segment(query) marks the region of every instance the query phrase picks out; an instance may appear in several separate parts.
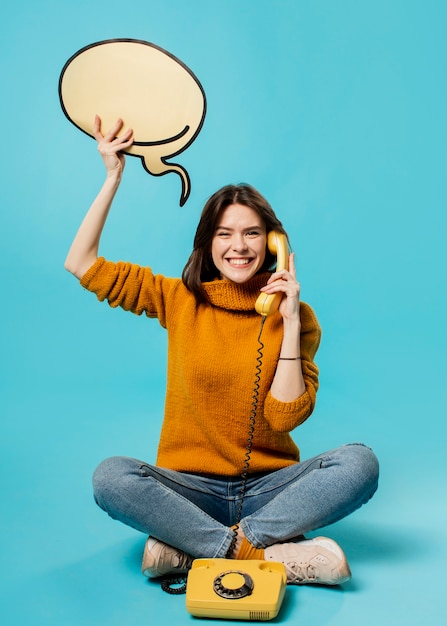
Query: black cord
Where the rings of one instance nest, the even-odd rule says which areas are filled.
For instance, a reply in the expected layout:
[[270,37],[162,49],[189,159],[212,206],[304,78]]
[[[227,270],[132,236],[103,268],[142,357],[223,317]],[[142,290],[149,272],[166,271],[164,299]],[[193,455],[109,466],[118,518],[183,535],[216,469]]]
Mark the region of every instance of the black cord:
[[180,577],[174,577],[164,578],[161,582],[161,587],[163,591],[172,595],[180,595],[186,593],[186,586],[187,576],[182,576]]
[[233,536],[229,547],[226,554],[226,558],[232,558],[237,541],[238,535],[239,524],[242,518],[242,509],[245,496],[248,477],[248,472],[250,464],[254,433],[257,415],[257,409],[261,375],[264,344],[262,343],[261,338],[266,316],[261,317],[261,324],[258,336],[258,353],[256,370],[250,415],[248,435],[243,469],[241,475],[241,484],[239,500],[236,515],[236,520],[233,526]]

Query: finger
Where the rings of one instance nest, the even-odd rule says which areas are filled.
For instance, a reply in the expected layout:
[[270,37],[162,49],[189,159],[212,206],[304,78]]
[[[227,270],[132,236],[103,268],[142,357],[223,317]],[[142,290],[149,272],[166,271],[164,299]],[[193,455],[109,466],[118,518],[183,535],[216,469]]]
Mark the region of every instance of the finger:
[[133,129],[127,129],[123,134],[117,137],[105,144],[106,150],[115,153],[118,151],[127,150],[133,143]]
[[295,257],[295,253],[293,251],[289,256],[289,271],[293,278],[296,278]]
[[276,281],[282,280],[286,282],[289,278],[289,274],[288,270],[284,269],[273,273],[270,277],[267,282],[267,284],[270,284]]
[[129,128],[120,136],[115,138],[113,142],[111,143],[122,144],[131,144],[133,141],[133,129]]
[[99,116],[95,114],[93,129],[93,133],[96,140],[99,141],[103,139],[103,135],[100,131],[101,127],[101,120]]
[[104,140],[108,141],[112,141],[116,138],[117,134],[122,128],[123,124],[123,119],[119,118],[114,125],[109,130],[104,136]]
[[107,140],[98,141],[98,149],[103,157],[118,155],[119,157],[119,153],[128,150],[132,146],[133,142],[133,129],[128,129],[125,134],[121,136],[116,138],[112,141],[105,141]]
[[105,146],[102,151],[108,154],[118,154],[123,151],[127,150],[128,148],[132,146],[133,142],[133,135],[131,129],[125,136],[121,136],[117,138]]
[[285,293],[292,297],[298,295],[300,291],[300,285],[295,279],[287,281],[285,280],[278,280],[272,283],[268,284],[261,288],[261,291],[270,294],[281,292]]

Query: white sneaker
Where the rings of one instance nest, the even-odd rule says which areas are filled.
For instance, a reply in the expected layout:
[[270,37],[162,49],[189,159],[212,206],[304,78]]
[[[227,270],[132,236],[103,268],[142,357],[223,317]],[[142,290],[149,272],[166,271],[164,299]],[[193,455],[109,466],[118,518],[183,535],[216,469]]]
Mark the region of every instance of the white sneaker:
[[146,543],[143,556],[142,571],[143,575],[151,578],[160,577],[169,574],[175,574],[182,575],[187,573],[191,566],[193,558],[180,550],[151,537],[149,537]]
[[281,562],[285,565],[287,576],[287,582],[291,584],[304,584],[308,583],[328,585],[336,585],[344,583],[351,578],[351,572],[345,556],[338,544],[332,540],[324,537],[317,537],[312,539],[291,543],[276,544],[265,549],[265,560]]

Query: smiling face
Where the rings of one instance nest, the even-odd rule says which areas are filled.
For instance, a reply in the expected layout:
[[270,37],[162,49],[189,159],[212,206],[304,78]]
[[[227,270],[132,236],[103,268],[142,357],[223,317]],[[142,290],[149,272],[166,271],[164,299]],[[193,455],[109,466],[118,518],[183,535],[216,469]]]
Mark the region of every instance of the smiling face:
[[255,210],[240,204],[230,204],[222,213],[218,221],[212,241],[211,253],[214,264],[220,273],[221,277],[228,279],[236,283],[244,283],[254,276],[264,263],[266,251],[266,227],[261,217]]

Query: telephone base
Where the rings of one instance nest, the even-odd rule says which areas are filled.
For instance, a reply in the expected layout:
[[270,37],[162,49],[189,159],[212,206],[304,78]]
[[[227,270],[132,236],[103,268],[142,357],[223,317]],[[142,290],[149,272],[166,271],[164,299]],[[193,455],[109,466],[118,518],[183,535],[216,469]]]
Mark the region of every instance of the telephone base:
[[284,596],[287,582],[285,568],[282,563],[258,560],[249,561],[245,560],[217,559],[196,559],[193,563],[188,575],[186,594],[186,607],[188,612],[195,617],[200,617],[257,621],[269,621],[278,615]]

